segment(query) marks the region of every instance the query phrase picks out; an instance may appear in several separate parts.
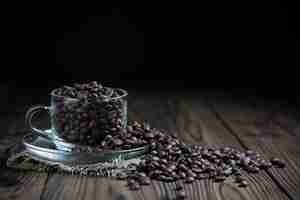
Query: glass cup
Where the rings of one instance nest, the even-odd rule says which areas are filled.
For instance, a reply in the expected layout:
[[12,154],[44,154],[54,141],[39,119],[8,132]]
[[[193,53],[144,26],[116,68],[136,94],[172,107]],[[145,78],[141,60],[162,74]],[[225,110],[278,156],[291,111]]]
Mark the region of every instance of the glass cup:
[[[91,99],[93,100],[71,98],[58,95],[57,93],[58,89],[53,90],[51,93],[51,106],[42,106],[40,105],[29,108],[25,117],[26,123],[32,131],[42,137],[54,141],[52,140],[64,141],[69,143],[92,146],[99,145],[105,136],[109,134],[113,135],[117,134],[120,129],[126,128],[127,124],[127,97],[128,93],[124,90],[118,88],[113,90],[119,95],[100,99]],[[50,114],[51,126],[51,132],[36,128],[32,123],[32,120],[35,115],[42,111],[46,111]]]

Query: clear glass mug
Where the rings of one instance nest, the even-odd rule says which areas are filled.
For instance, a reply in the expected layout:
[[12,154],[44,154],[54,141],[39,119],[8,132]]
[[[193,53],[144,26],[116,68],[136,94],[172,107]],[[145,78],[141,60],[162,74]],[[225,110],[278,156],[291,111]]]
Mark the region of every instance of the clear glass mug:
[[[127,99],[128,93],[122,89],[114,89],[119,95],[115,97],[109,97],[103,100],[97,99],[93,99],[92,101],[88,101],[85,99],[76,99],[57,95],[58,88],[51,92],[51,106],[42,106],[40,105],[29,108],[26,114],[25,119],[26,123],[31,130],[31,131],[48,140],[56,140],[65,141],[69,143],[92,146],[99,145],[104,137],[108,134],[117,134],[118,130],[126,128],[127,124]],[[36,128],[32,123],[32,120],[35,115],[42,111],[46,111],[50,114],[51,124],[51,131],[47,131]]]

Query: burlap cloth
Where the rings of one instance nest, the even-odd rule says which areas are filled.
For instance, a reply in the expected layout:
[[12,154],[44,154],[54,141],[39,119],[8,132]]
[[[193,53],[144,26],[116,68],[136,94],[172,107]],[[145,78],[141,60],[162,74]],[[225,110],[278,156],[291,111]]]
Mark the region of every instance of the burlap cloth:
[[140,162],[141,158],[137,158],[126,160],[116,159],[110,162],[101,162],[97,163],[71,166],[69,165],[57,162],[52,162],[48,160],[45,160],[39,157],[36,157],[26,150],[23,144],[20,143],[13,146],[8,149],[8,158],[6,162],[7,167],[22,170],[27,170],[41,172],[46,172],[61,173],[73,175],[94,176],[110,176],[114,177],[119,172],[126,170],[135,170],[135,164]]

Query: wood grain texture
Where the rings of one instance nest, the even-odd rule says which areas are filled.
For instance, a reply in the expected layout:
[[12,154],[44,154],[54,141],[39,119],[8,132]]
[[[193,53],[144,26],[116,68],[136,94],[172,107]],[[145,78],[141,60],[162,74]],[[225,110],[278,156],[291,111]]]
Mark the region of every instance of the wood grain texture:
[[0,199],[3,200],[10,200],[15,199],[13,200],[30,199],[36,200],[40,199],[40,197],[43,191],[45,182],[47,177],[47,174],[45,174],[18,172],[11,170],[5,170],[1,169],[0,182]]
[[[269,174],[280,188],[288,195],[290,199],[299,199],[300,195],[300,150],[299,143],[296,136],[281,128],[278,124],[273,122],[274,116],[274,110],[266,105],[259,104],[258,102],[250,103],[247,100],[242,103],[241,99],[237,102],[225,102],[225,100],[221,100],[219,101],[215,101],[214,106],[215,109],[224,122],[228,124],[228,127],[234,135],[239,138],[240,142],[249,148],[254,149],[262,154],[264,158],[278,157],[286,161],[287,165],[286,169],[279,169],[273,168],[267,171]],[[222,98],[214,98],[218,100]]]
[[116,200],[123,199],[140,199],[139,196],[141,196],[141,192],[130,192],[127,188],[124,182],[119,181],[106,178],[93,177],[75,176],[55,174],[50,177],[48,182],[47,182],[45,191],[42,195],[42,199],[51,199],[55,200],[70,199],[74,200],[93,199],[112,199]]
[[[201,144],[207,146],[230,146],[241,150],[244,149],[236,139],[236,138],[227,131],[205,103],[201,97],[192,98],[184,97],[159,95],[159,98],[148,98],[144,100],[139,100],[136,97],[135,101],[131,101],[132,105],[135,109],[135,113],[131,113],[131,118],[141,121],[150,119],[152,126],[166,129],[188,143],[195,144]],[[188,194],[193,199],[288,199],[288,197],[281,191],[267,174],[263,172],[259,175],[245,175],[248,180],[251,184],[247,189],[242,189],[237,187],[231,179],[222,184],[212,182],[211,180],[198,181],[194,184],[185,186]],[[157,107],[159,111],[156,112]]]
[[44,185],[47,179],[47,173],[22,172],[11,169],[8,169],[5,164],[8,157],[7,149],[13,145],[21,140],[21,134],[17,132],[13,132],[18,134],[9,134],[5,137],[1,138],[0,143],[0,159],[1,163],[0,170],[0,200],[8,200],[12,199],[16,200],[20,199],[40,199],[40,196],[44,189]]
[[[240,188],[230,179],[223,183],[215,183],[210,180],[204,180],[184,185],[189,199],[197,200],[201,199],[214,200],[236,200],[241,199],[246,200],[265,199],[297,199],[299,184],[297,177],[292,180],[291,173],[298,175],[299,158],[299,149],[295,146],[285,147],[294,142],[284,138],[279,150],[274,147],[274,141],[279,142],[282,138],[282,134],[288,134],[287,130],[279,127],[280,132],[275,124],[264,129],[266,122],[261,123],[260,119],[265,120],[266,111],[259,111],[258,107],[249,109],[242,107],[230,107],[231,103],[224,100],[223,104],[217,103],[214,99],[204,98],[202,94],[188,95],[184,94],[176,95],[171,95],[167,93],[146,94],[138,93],[130,93],[128,108],[130,120],[147,121],[154,127],[168,130],[172,134],[176,135],[187,143],[218,147],[223,146],[230,146],[242,150],[249,148],[259,151],[266,157],[273,155],[283,158],[288,157],[290,167],[285,170],[274,170],[271,175],[263,172],[258,175],[245,175],[250,184],[248,188]],[[144,187],[139,191],[129,191],[124,182],[106,178],[85,177],[56,174],[34,173],[17,172],[2,168],[0,178],[0,199],[55,199],[89,199],[136,200],[141,199],[150,200],[155,199],[159,200],[174,199],[175,195],[174,190],[176,183],[164,183],[153,181],[151,185]],[[6,127],[11,134],[6,140],[0,138],[0,147],[3,151],[20,137],[25,129],[24,125],[23,112],[19,112]],[[233,124],[240,133],[236,135],[231,133],[227,126]],[[42,126],[47,125],[47,116],[43,116]],[[218,117],[226,118],[227,127]],[[270,142],[273,146],[259,147],[260,144],[269,144]],[[1,160],[5,160],[5,155],[1,153]],[[280,186],[273,180],[282,182]],[[18,136],[13,136],[16,131]],[[288,188],[286,192],[282,190]]]

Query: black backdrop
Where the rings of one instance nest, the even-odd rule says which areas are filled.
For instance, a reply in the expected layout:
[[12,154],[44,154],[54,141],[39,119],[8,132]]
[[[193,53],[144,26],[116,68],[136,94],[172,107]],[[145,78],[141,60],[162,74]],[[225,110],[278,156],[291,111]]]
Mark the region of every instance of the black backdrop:
[[292,4],[275,2],[269,5],[220,5],[209,8],[204,6],[190,7],[186,8],[180,7],[175,8],[158,6],[146,9],[141,7],[121,8],[108,8],[96,7],[88,9],[79,8],[73,9],[57,9],[48,11],[40,9],[25,9],[13,12],[4,16],[2,26],[3,35],[2,40],[3,57],[1,67],[1,87],[11,91],[10,95],[26,94],[28,88],[50,89],[61,85],[76,81],[97,80],[111,86],[129,88],[141,88],[155,90],[161,89],[168,90],[214,88],[252,92],[269,96],[298,98],[299,38],[299,28],[296,22],[297,17]]

